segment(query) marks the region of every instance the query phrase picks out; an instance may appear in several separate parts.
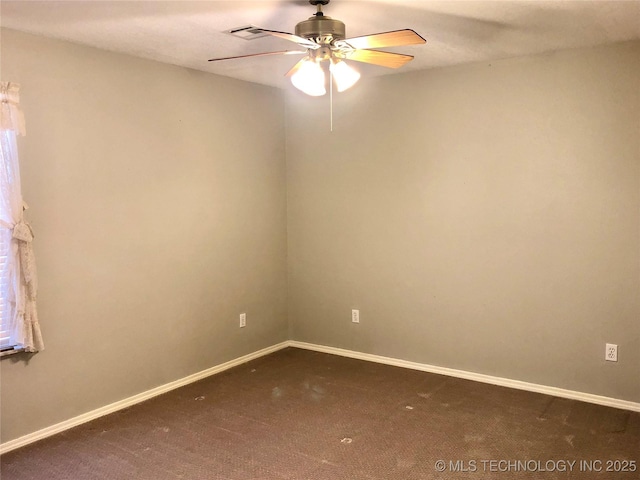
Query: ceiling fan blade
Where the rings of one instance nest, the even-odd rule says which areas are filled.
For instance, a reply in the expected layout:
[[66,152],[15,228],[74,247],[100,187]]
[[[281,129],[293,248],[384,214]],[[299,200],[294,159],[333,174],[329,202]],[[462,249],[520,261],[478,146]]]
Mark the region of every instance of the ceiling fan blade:
[[306,48],[315,49],[319,48],[321,46],[311,40],[289,33],[270,30],[259,28],[260,31],[276,37],[291,41],[296,43]]
[[309,58],[305,57],[295,64],[294,67],[289,70],[285,75],[285,77],[289,78],[295,74],[308,59]]
[[217,58],[209,59],[209,62],[225,60],[254,57],[277,55],[304,54],[308,52],[304,51],[292,51],[288,50],[286,51],[281,51],[260,53],[228,57],[221,58]]
[[399,54],[374,50],[355,50],[345,54],[345,58],[356,61],[391,68],[398,68],[404,65],[413,59],[414,57],[410,55]]
[[381,33],[358,37],[350,38],[336,42],[337,47],[344,43],[355,49],[365,49],[391,47],[400,46],[420,44],[426,43],[426,40],[414,31],[410,29],[399,30]]

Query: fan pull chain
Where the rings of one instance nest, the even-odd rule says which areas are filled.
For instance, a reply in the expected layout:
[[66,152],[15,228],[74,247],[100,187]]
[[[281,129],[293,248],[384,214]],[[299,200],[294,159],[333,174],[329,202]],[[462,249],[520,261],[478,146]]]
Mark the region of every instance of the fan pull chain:
[[331,69],[330,70],[330,132],[334,131],[333,130],[333,75]]

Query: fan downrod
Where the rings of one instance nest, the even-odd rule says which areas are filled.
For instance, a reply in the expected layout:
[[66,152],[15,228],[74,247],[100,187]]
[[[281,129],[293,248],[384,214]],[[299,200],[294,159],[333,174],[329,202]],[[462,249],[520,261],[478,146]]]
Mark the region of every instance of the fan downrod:
[[322,7],[328,4],[329,4],[330,0],[309,0],[309,3],[314,6],[317,6],[317,13],[314,15],[319,17],[323,16]]

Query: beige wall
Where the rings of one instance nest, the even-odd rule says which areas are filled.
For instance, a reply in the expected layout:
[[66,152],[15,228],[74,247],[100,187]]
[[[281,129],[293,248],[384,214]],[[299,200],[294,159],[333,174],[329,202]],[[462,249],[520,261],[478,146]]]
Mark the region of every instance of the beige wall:
[[[40,277],[39,311],[47,350],[26,361],[18,356],[2,360],[2,441],[6,441],[287,339],[286,294],[286,225],[284,103],[279,90],[69,44],[2,30],[1,79],[20,82],[28,135],[19,141],[24,195],[31,207],[29,217],[36,232],[35,249]],[[246,311],[248,327],[238,329],[238,314]]]
[[[640,402],[640,42],[601,48],[577,50],[524,58],[363,80],[356,88],[335,97],[333,134],[329,132],[329,100],[287,95],[287,159],[290,329],[294,339]],[[619,344],[619,363],[604,362],[605,341]],[[361,324],[350,324],[350,309],[360,308]]]

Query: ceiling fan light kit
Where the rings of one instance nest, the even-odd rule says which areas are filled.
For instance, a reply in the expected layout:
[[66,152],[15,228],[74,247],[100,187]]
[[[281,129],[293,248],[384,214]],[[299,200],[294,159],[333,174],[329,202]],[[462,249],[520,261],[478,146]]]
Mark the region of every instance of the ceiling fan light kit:
[[321,62],[328,62],[330,75],[335,82],[338,92],[342,92],[354,85],[360,79],[360,74],[343,60],[355,61],[390,68],[398,68],[412,60],[414,56],[381,51],[372,49],[379,48],[422,44],[427,41],[411,29],[406,29],[346,39],[346,28],[343,22],[324,15],[321,7],[328,4],[330,0],[309,0],[310,4],[317,7],[317,13],[308,19],[300,22],[295,26],[295,34],[257,28],[251,31],[259,30],[268,35],[275,36],[295,43],[308,50],[305,52],[295,51],[270,52],[232,57],[216,58],[208,61],[218,61],[257,56],[291,54],[307,54],[286,74],[296,88],[311,96],[321,96],[326,94],[326,76]]
[[342,92],[353,86],[360,78],[360,73],[345,62],[338,59],[332,58],[330,62],[330,70],[337,87],[338,92]]
[[325,75],[323,69],[315,60],[309,59],[305,59],[305,61],[291,77],[291,81],[294,86],[303,92],[311,96],[322,96],[326,94],[325,81]]

